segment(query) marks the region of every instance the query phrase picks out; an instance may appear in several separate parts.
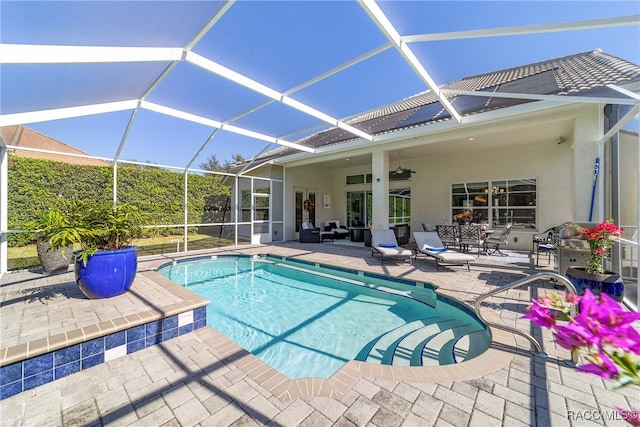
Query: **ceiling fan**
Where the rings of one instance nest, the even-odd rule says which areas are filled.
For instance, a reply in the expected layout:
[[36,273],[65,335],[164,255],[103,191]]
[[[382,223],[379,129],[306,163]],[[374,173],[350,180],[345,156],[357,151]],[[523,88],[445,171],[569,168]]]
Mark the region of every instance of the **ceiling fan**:
[[392,173],[395,175],[399,175],[403,174],[407,172],[416,173],[416,172],[408,168],[402,168],[401,165],[401,150],[398,151],[399,155],[399,163],[398,168]]

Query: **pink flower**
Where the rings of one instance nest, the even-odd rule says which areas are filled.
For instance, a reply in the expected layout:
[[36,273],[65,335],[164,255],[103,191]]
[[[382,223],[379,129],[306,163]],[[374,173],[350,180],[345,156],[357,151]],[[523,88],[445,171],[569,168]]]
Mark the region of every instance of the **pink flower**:
[[565,326],[555,326],[556,338],[556,343],[562,347],[571,350],[576,347],[590,347],[599,344],[599,337],[591,332],[590,330],[583,325],[577,322],[570,322]]
[[557,321],[557,313],[553,312],[549,309],[541,304],[537,300],[533,300],[531,305],[528,308],[528,313],[522,317],[526,318],[543,327],[547,328],[551,328],[555,326]]
[[594,374],[606,379],[610,380],[617,377],[619,374],[618,368],[614,363],[605,353],[602,352],[597,355],[592,355],[593,363],[586,364],[582,366],[577,369],[578,372],[582,372]]

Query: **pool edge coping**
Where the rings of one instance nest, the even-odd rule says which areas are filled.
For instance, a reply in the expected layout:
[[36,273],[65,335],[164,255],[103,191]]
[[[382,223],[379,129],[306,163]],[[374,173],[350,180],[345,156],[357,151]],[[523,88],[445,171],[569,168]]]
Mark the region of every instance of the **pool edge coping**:
[[[396,366],[376,364],[362,361],[351,360],[347,362],[329,378],[309,377],[290,379],[280,372],[249,352],[214,328],[208,325],[199,331],[207,330],[215,334],[208,343],[221,358],[233,364],[259,385],[281,401],[286,402],[302,397],[325,397],[338,399],[345,395],[363,377],[405,382],[440,382],[475,379],[492,373],[509,364],[515,356],[517,347],[515,335],[506,331],[484,324],[491,335],[491,341],[488,349],[480,355],[460,363],[438,366]],[[166,264],[191,258],[207,258],[228,253],[223,252],[202,257],[178,256],[150,262],[145,267],[145,271],[155,271]],[[464,302],[454,297],[448,289],[434,283],[436,289],[442,296],[463,306],[475,314],[475,310]],[[494,312],[484,313],[487,321],[499,324],[506,324]],[[232,253],[231,255],[254,256],[245,254]]]

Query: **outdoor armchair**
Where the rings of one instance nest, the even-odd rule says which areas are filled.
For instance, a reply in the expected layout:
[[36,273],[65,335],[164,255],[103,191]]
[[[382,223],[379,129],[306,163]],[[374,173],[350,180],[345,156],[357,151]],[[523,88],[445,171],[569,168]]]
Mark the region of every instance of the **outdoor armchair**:
[[340,239],[345,238],[349,236],[349,231],[346,226],[340,224],[339,220],[330,220],[326,221],[324,231],[333,233],[335,238]]
[[319,243],[327,239],[333,240],[334,236],[333,232],[328,232],[322,231],[318,228],[314,227],[312,223],[308,222],[303,222],[300,229],[299,234],[299,243]]
[[[488,236],[485,241],[485,252],[489,255],[497,253],[504,255],[500,250],[500,246],[507,246],[509,240],[509,236],[512,228],[512,224],[508,224],[502,231],[499,236]],[[490,245],[493,248],[489,249]]]

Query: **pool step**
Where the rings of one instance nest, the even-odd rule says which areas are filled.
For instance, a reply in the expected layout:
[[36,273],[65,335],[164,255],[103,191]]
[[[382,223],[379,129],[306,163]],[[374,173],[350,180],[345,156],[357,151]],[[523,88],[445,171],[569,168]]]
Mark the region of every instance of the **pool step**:
[[381,336],[370,345],[365,360],[369,362],[397,366],[434,366],[457,363],[476,356],[487,349],[489,342],[489,338],[484,330],[479,330],[477,325],[467,324],[459,320],[435,316],[428,318],[417,320],[401,326]]
[[483,330],[476,330],[461,337],[456,343],[453,350],[453,356],[456,364],[463,361],[477,356],[485,351],[490,346],[490,336]]
[[421,352],[421,366],[436,366],[456,363],[454,356],[454,347],[460,338],[479,329],[475,325],[464,324],[443,331],[426,343]]
[[396,347],[406,336],[419,329],[434,324],[445,319],[439,316],[433,316],[408,323],[390,331],[384,334],[377,339],[371,347],[365,360],[368,362],[384,364],[391,364]]
[[393,354],[393,361],[392,365],[397,366],[419,366],[421,362],[422,349],[433,339],[451,328],[461,325],[462,321],[451,319],[426,326],[415,331],[405,337],[397,346]]

